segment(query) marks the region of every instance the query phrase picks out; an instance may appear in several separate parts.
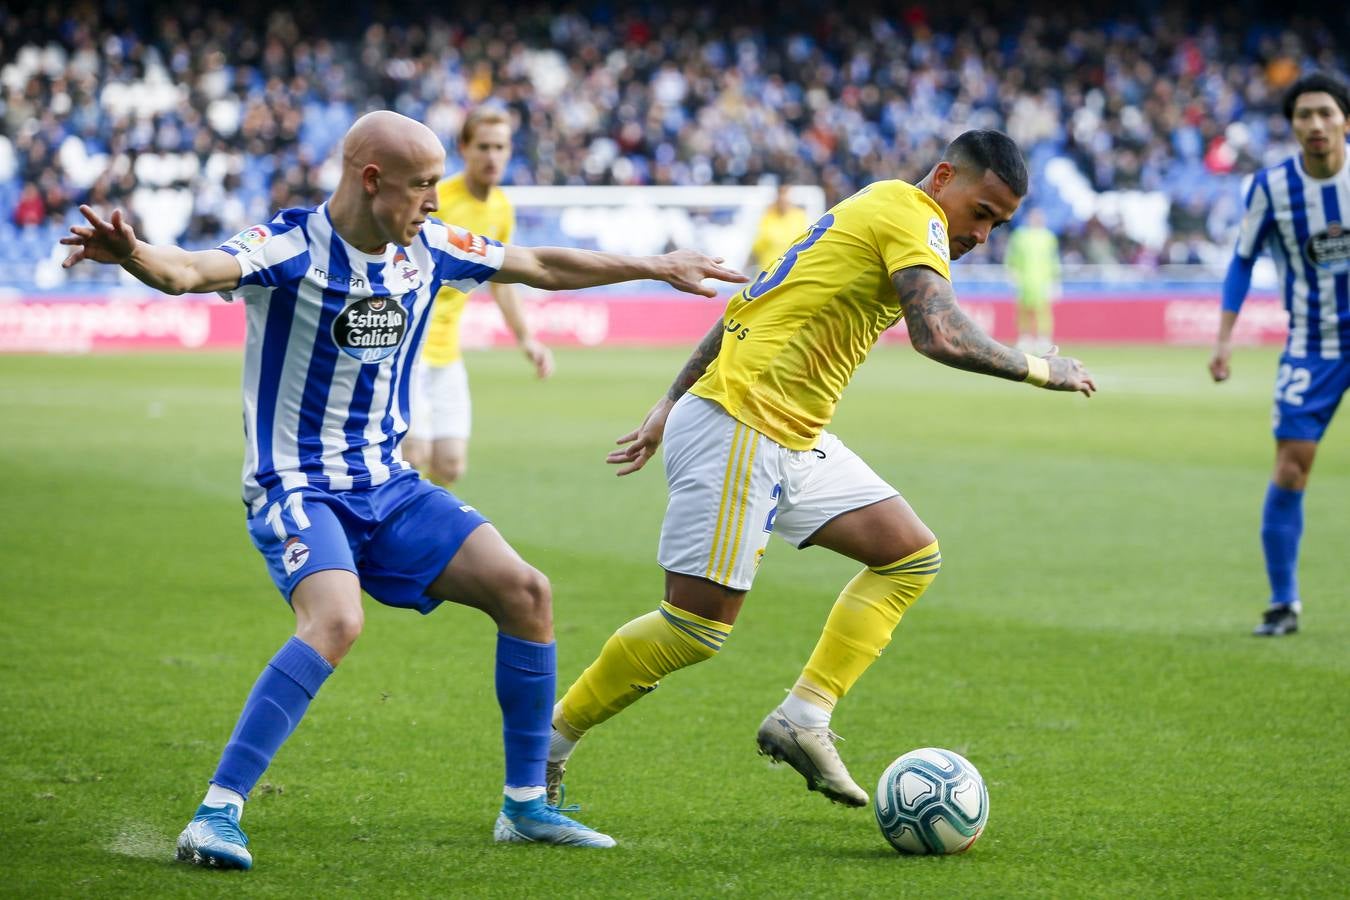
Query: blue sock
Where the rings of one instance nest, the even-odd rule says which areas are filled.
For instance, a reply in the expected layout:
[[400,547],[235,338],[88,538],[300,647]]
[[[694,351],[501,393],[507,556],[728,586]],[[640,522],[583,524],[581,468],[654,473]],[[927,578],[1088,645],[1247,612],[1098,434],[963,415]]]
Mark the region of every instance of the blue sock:
[[509,787],[530,787],[545,785],[545,769],[551,733],[551,721],[556,689],[556,643],[540,644],[499,633],[496,654],[496,693],[502,713],[506,769],[505,785]]
[[1296,572],[1298,550],[1303,524],[1302,500],[1304,492],[1283,489],[1272,482],[1268,488],[1264,503],[1261,533],[1269,582],[1271,587],[1271,606],[1286,606],[1298,603]]
[[334,668],[316,651],[297,637],[292,637],[274,656],[255,683],[218,765],[212,783],[247,796],[270,763],[275,753],[294,730],[320,687]]

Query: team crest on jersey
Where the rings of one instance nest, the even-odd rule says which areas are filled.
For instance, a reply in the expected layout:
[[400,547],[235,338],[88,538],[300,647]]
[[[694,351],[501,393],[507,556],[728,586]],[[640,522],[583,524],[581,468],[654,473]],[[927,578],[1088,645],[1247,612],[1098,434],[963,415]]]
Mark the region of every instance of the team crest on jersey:
[[944,226],[936,216],[930,219],[928,231],[928,246],[944,260],[950,260],[948,237]]
[[396,250],[392,259],[393,266],[397,268],[400,274],[406,281],[411,282],[415,281],[420,270],[414,266],[404,250],[400,248]]
[[394,297],[380,296],[354,300],[333,321],[332,336],[337,346],[349,355],[364,363],[377,363],[391,356],[401,344],[406,333],[409,320],[408,310]]
[[248,254],[262,246],[272,235],[270,229],[264,225],[255,225],[240,232],[226,242],[224,246],[232,248],[241,253]]
[[1311,235],[1305,243],[1304,252],[1309,262],[1324,270],[1339,273],[1350,271],[1350,233],[1338,222],[1330,222],[1324,231]]
[[291,537],[286,542],[282,551],[282,562],[287,574],[293,574],[306,563],[311,549],[297,537]]

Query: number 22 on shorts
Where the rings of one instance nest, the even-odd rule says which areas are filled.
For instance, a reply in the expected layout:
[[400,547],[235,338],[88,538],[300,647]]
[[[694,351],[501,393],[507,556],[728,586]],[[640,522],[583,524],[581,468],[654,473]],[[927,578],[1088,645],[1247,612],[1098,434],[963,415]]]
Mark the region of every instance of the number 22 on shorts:
[[1303,402],[1303,396],[1310,384],[1311,375],[1307,368],[1296,368],[1285,362],[1279,367],[1274,394],[1275,402],[1283,402],[1292,406],[1301,406]]

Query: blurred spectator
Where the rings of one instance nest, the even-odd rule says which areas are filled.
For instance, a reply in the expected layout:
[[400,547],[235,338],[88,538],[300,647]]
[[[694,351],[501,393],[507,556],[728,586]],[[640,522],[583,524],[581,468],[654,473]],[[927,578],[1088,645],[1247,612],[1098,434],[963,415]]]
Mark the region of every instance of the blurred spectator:
[[39,225],[45,221],[47,213],[46,206],[37,188],[34,184],[29,183],[24,185],[22,192],[14,208],[12,219],[15,224],[22,227]]
[[[452,11],[418,1],[342,17],[308,0],[279,5],[250,0],[181,4],[149,0],[132,4],[21,5],[0,13],[0,198],[14,221],[47,215],[66,220],[77,202],[126,203],[163,238],[207,245],[282,206],[311,204],[322,195],[341,133],[361,111],[385,106],[425,121],[447,142],[449,171],[459,168],[452,140],[467,106],[492,95],[512,112],[516,147],[506,183],[658,185],[753,184],[771,172],[787,183],[820,183],[830,204],[878,178],[917,179],[946,142],[967,127],[1000,127],[1018,139],[1033,167],[1033,198],[1063,241],[1064,258],[1101,262],[1208,257],[1207,248],[1229,244],[1241,176],[1294,150],[1278,106],[1281,88],[1307,67],[1344,70],[1336,35],[1345,33],[1346,10],[1330,7],[1315,18],[1292,15],[1290,4],[1245,3],[1240,16],[1194,4],[1123,6],[1111,14],[1039,2],[949,12],[921,5],[832,8],[792,3],[676,4],[472,5]],[[1185,233],[1141,235],[1111,206],[1113,192],[1148,192],[1184,206]],[[1047,165],[1069,159],[1073,176]]]

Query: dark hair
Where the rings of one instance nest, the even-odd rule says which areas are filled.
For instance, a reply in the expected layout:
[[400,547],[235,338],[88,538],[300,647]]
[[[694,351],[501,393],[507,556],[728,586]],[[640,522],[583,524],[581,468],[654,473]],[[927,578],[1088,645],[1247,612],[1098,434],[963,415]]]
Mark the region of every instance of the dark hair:
[[1350,116],[1350,91],[1340,79],[1322,72],[1314,72],[1299,79],[1289,88],[1284,97],[1282,109],[1286,119],[1292,121],[1297,100],[1302,94],[1322,92],[1328,94],[1333,98],[1344,115]]
[[1027,194],[1029,177],[1025,161],[1016,143],[1008,135],[992,130],[971,130],[961,134],[947,146],[942,158],[958,169],[964,169],[978,176],[990,170],[1003,180],[1017,197],[1023,197]]

